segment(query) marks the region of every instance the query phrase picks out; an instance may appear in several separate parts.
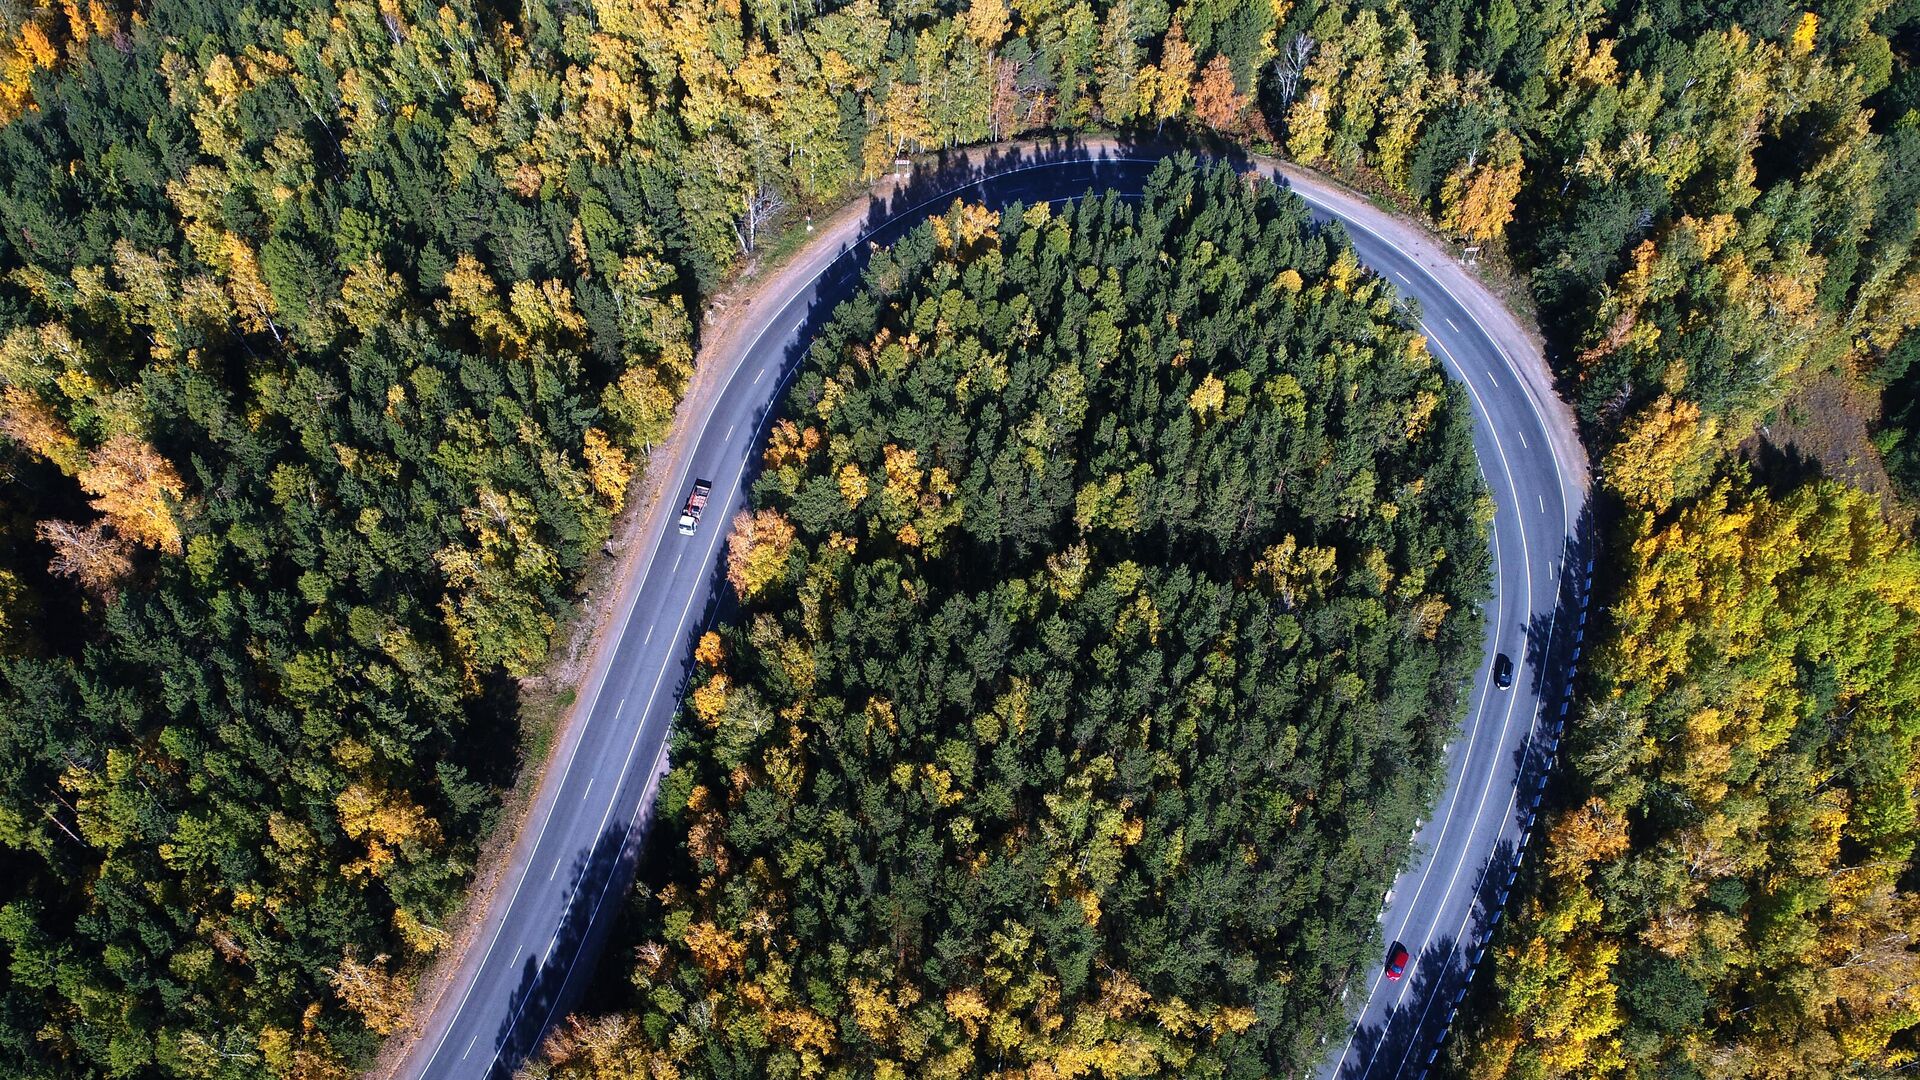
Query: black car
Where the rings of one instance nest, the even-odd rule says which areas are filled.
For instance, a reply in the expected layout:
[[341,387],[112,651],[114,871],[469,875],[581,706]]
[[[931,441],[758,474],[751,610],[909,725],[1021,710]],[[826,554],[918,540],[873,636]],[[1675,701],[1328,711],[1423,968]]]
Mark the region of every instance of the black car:
[[1514,668],[1511,660],[1505,653],[1497,654],[1493,672],[1494,684],[1501,689],[1509,689],[1513,684],[1513,676]]

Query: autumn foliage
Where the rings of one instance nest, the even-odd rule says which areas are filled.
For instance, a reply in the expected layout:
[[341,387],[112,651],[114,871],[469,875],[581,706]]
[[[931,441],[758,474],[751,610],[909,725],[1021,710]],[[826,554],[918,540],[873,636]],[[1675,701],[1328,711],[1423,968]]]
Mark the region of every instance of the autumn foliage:
[[1288,195],[1184,160],[1161,167],[1138,202],[1103,195],[1072,207],[952,208],[873,259],[868,284],[825,328],[772,430],[752,510],[735,520],[727,567],[742,609],[713,640],[703,640],[662,796],[675,856],[643,887],[630,1016],[570,1023],[530,1076],[591,1077],[601,1062],[672,1063],[686,1076],[1085,1077],[1297,1074],[1341,1017],[1325,991],[1371,957],[1374,917],[1459,706],[1457,671],[1478,642],[1477,597],[1487,574],[1464,404],[1372,277]]
[[772,584],[784,577],[788,555],[796,533],[786,518],[776,510],[768,509],[753,512],[743,511],[735,519],[728,538],[727,559],[727,580],[741,597],[749,599],[758,597]]
[[1494,987],[1455,1061],[1471,1077],[1631,1076],[1650,1068],[1709,1072],[1729,1058],[1748,1062],[1749,1075],[1828,1076],[1898,1068],[1915,1059],[1920,979],[1920,904],[1901,881],[1916,847],[1920,744],[1920,557],[1867,494],[1833,483],[1812,483],[1779,498],[1723,480],[1668,518],[1637,512],[1624,540],[1627,561],[1570,744],[1567,806],[1551,815],[1541,874],[1494,951]]
[[[0,1073],[22,1062],[46,1077],[333,1078],[370,1058],[377,1036],[405,1028],[419,965],[442,949],[491,806],[515,776],[516,681],[546,664],[559,621],[692,371],[686,284],[701,275],[652,229],[674,192],[631,174],[543,172],[528,147],[572,163],[587,139],[640,137],[601,111],[603,80],[559,77],[551,50],[466,3],[115,4],[76,1],[0,10],[0,17],[0,371],[0,843],[8,868],[0,895]],[[568,97],[577,127],[552,127],[556,95]]]

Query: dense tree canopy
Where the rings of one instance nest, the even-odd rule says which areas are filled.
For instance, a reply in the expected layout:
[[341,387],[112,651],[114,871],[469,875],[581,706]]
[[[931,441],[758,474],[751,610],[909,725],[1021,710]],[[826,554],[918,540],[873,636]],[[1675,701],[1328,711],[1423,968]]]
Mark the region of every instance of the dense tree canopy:
[[1781,497],[1723,480],[1669,519],[1639,512],[1626,529],[1624,574],[1568,755],[1571,768],[1550,823],[1545,859],[1512,929],[1495,951],[1495,982],[1456,1061],[1463,1076],[1880,1076],[1915,1060],[1920,1004],[1920,900],[1900,886],[1915,853],[1920,727],[1920,560],[1909,539],[1886,525],[1874,498],[1830,481],[1810,484]]
[[906,152],[1110,117],[1158,121],[1192,106],[1221,128],[1237,123],[1262,60],[1271,9],[1203,6],[1176,18],[1163,3],[1091,12],[1085,4],[833,5],[627,0],[565,5],[346,0],[162,0],[142,6],[78,0],[0,8],[0,424],[9,456],[0,485],[0,746],[0,1061],[33,1061],[51,1075],[328,1076],[405,1021],[411,973],[441,946],[477,841],[515,764],[497,756],[515,719],[514,681],[544,663],[557,619],[691,371],[690,310],[795,208],[827,203]]
[[[1266,85],[1278,139],[1293,158],[1345,171],[1428,210],[1442,229],[1466,244],[1501,247],[1530,279],[1575,406],[1601,451],[1620,438],[1666,430],[1654,413],[1681,399],[1719,420],[1722,439],[1737,442],[1778,405],[1804,370],[1868,373],[1888,385],[1906,368],[1900,343],[1920,324],[1920,84],[1920,9],[1910,3],[1643,3],[1638,0],[1438,0],[1312,0],[1294,6],[1281,26]],[[1706,467],[1725,443],[1703,438],[1688,448]],[[1896,424],[1920,423],[1892,394]]]
[[1531,879],[1494,951],[1494,975],[1450,1053],[1459,1076],[1874,1076],[1914,1061],[1916,903],[1913,895],[1917,583],[1912,537],[1873,498],[1827,482],[1747,475],[1730,457],[1808,373],[1833,372],[1886,389],[1887,424],[1879,439],[1896,482],[1920,484],[1913,438],[1920,296],[1916,7],[1909,5],[1495,2],[1410,5],[1332,0],[1296,6],[1283,25],[1270,87],[1285,116],[1276,131],[1290,152],[1407,196],[1462,242],[1499,247],[1529,276],[1563,375],[1601,467],[1603,510],[1624,515],[1602,533],[1600,644],[1575,706],[1571,766]]
[[1480,634],[1478,606],[1490,573],[1468,412],[1383,282],[1360,270],[1339,229],[1316,230],[1298,199],[1233,172],[1164,162],[1137,204],[1111,194],[997,214],[958,204],[873,260],[864,293],[841,308],[812,350],[768,446],[753,509],[734,524],[728,569],[743,610],[705,643],[662,804],[684,838],[634,970],[640,1022],[584,1022],[562,1033],[539,1074],[782,1077],[841,1067],[876,1076],[1276,1076],[1312,1062],[1352,969],[1375,956],[1375,912],[1428,796]]
[[[1529,278],[1557,361],[1616,495],[1666,525],[1715,492],[1722,457],[1810,370],[1870,379],[1888,402],[1878,439],[1896,481],[1920,490],[1920,262],[1920,8],[1913,3],[1378,0],[944,0],[920,3],[618,0],[524,5],[482,0],[69,0],[0,6],[0,966],[0,1055],[57,1075],[330,1076],[404,1019],[410,974],[435,951],[511,763],[489,753],[515,722],[514,680],[540,667],[566,602],[692,372],[692,310],[800,210],[825,207],[905,153],[1055,129],[1190,127],[1277,148],[1418,207],[1455,240],[1507,256]],[[941,560],[967,526],[895,503],[968,497],[893,484],[933,484],[930,447],[889,465],[884,444],[808,445],[797,415],[793,467],[836,454],[833,482],[768,495],[731,569],[740,591],[771,614],[818,550],[829,497],[884,508]],[[1162,452],[1117,419],[1063,480],[1091,553],[1141,568],[1140,597],[1188,613],[1209,593],[1117,539],[1175,526]],[[1287,475],[1288,513],[1333,511],[1318,539],[1296,528],[1259,573],[1293,606],[1315,581],[1351,581],[1371,517]],[[1196,449],[1223,438],[1266,399],[1225,369],[1179,388]],[[1457,612],[1383,544],[1387,591],[1446,641]],[[1098,281],[1087,286],[1085,347],[1117,357],[1137,344],[1102,322]],[[1217,529],[1195,554],[1218,574],[1248,549]],[[1060,511],[1058,490],[1005,501],[1007,522]],[[1240,628],[1251,598],[1192,621]],[[966,385],[993,384],[1006,357],[989,349]],[[1244,1045],[1282,1039],[1271,1002]],[[1330,434],[1318,477],[1356,451]],[[1001,221],[992,235],[1042,237],[1053,227]],[[1056,533],[994,542],[1076,550]],[[1211,342],[1185,323],[1149,339]],[[1131,973],[1154,996],[1178,981]],[[1093,617],[1077,594],[1053,614]],[[1408,689],[1380,707],[1411,717]]]
[[510,683],[540,666],[571,583],[607,533],[637,455],[658,435],[691,361],[690,328],[670,247],[639,222],[639,179],[576,160],[564,196],[521,184],[504,147],[525,144],[539,115],[529,53],[476,10],[162,5],[128,21],[94,5],[101,32],[72,22],[63,72],[36,77],[32,106],[0,131],[0,429],[10,439],[7,654],[0,662],[0,954],[0,1058],[50,1075],[329,1076],[407,1018],[407,965],[438,950],[479,834],[511,769],[484,736],[513,724]]

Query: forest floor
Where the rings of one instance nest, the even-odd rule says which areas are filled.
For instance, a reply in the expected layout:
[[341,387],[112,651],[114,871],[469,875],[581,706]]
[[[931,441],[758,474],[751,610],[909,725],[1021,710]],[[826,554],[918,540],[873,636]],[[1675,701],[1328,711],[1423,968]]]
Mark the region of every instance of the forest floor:
[[1740,444],[1740,453],[1755,465],[1763,478],[1794,482],[1818,476],[1841,480],[1877,495],[1891,507],[1896,491],[1871,434],[1879,426],[1880,396],[1838,373],[1824,372],[1803,380],[1779,407]]
[[[700,314],[696,366],[666,439],[653,449],[628,492],[628,505],[616,523],[608,548],[614,555],[586,575],[577,604],[562,622],[546,669],[521,685],[522,732],[518,781],[503,800],[497,823],[480,845],[465,902],[444,921],[449,940],[437,960],[417,975],[412,1024],[386,1041],[366,1076],[383,1080],[399,1076],[421,1042],[437,1036],[448,989],[471,980],[460,976],[483,958],[475,946],[505,913],[492,899],[528,856],[536,830],[525,827],[546,813],[564,776],[554,763],[567,759],[580,730],[576,688],[601,676],[620,637],[615,628],[639,584],[653,531],[667,529],[676,493],[664,489],[693,448],[721,391],[759,333],[786,302],[862,237],[873,205],[886,205],[913,180],[911,172],[897,172],[849,194],[836,209],[814,216],[811,236],[795,245],[785,237],[771,237],[762,250],[778,256],[750,262],[712,298]],[[1267,173],[1313,193],[1410,255],[1444,281],[1480,280],[1458,262],[1458,253],[1422,224],[1325,175],[1274,159],[1237,152]],[[1523,340],[1529,345],[1519,362],[1538,401],[1555,416],[1549,432],[1572,452],[1562,460],[1586,461],[1571,415],[1557,395],[1536,324],[1495,303],[1473,303],[1477,289],[1451,288],[1475,316],[1509,342]],[[1073,151],[1094,155],[1143,151],[1112,137],[1075,137],[990,144],[921,156],[945,172],[1017,153]],[[1503,296],[1507,291],[1497,283],[1481,282]],[[1586,488],[1584,471],[1574,482]]]

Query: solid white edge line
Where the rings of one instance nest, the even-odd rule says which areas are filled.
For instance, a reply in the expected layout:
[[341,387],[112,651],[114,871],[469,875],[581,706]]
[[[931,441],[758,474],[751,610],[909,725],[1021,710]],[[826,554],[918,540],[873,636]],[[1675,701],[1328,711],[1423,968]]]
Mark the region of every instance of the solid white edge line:
[[[650,796],[659,771],[659,766],[670,745],[671,726],[669,726],[650,769],[648,785],[642,792],[623,833],[622,842],[614,851],[615,866],[632,842],[634,829],[643,813],[650,804]],[[540,1025],[540,1029],[543,1033],[551,1023],[554,1014],[578,965],[579,957],[589,935],[583,933],[573,955],[568,961],[559,987],[553,995],[547,1012]],[[637,726],[635,739],[628,752],[628,758],[621,771],[622,778],[628,775],[633,751],[637,748],[639,732],[644,730],[644,715],[651,712],[653,701],[665,672],[664,666],[643,712],[643,723]],[[584,924],[590,928],[598,921],[600,909],[617,875],[609,874],[596,898],[593,910]],[[750,455],[743,459],[733,478],[733,491],[721,505],[728,505],[737,493],[751,459]],[[675,631],[677,637],[683,633],[687,614],[689,614],[694,595],[690,595]],[[524,999],[505,1027],[509,1034],[515,1029],[525,1004]],[[802,365],[796,365],[783,378],[776,394],[781,393]],[[716,553],[719,531],[715,530],[715,539],[710,544],[705,559],[710,565]],[[613,809],[611,801],[595,836],[604,833],[606,819]],[[500,1049],[496,1048],[494,1060],[489,1066],[489,1073],[498,1063]],[[706,626],[711,626],[713,617],[710,613]]]
[[[662,664],[657,671],[656,678],[641,712],[642,721],[634,726],[634,733],[619,774],[623,781],[629,774],[633,755],[647,727],[645,721],[651,712],[669,665]],[[700,594],[697,587],[689,591],[675,629],[676,639],[683,632],[694,602]],[[610,798],[599,822],[592,835],[596,838],[603,835],[617,800],[619,784],[615,784],[614,797]],[[504,1029],[510,1039],[517,1027],[528,999],[524,997],[513,1011]],[[617,874],[610,873],[603,884],[593,912],[585,925],[590,928],[597,918],[599,907]],[[743,459],[740,471],[736,472],[732,486],[720,505],[728,505],[738,491],[739,479],[743,474],[746,463]],[[614,864],[617,865],[631,840],[630,831],[623,838],[622,844],[614,851]],[[710,560],[717,550],[717,539],[721,530],[713,529],[710,533],[710,540],[707,556]],[[670,744],[670,738],[663,737],[655,761],[656,765]],[[488,1074],[499,1062],[499,1057],[505,1046],[498,1046],[488,1068]],[[569,961],[567,974],[563,977],[562,989],[570,979],[573,966],[577,962],[578,948],[574,960]],[[553,1002],[555,1006],[562,995],[556,992]],[[582,933],[581,947],[589,935]],[[549,1021],[553,1005],[549,1007]],[[640,805],[645,806],[644,799]]]
[[[1532,595],[1531,555],[1524,515],[1516,513],[1521,542],[1521,559],[1524,583],[1522,608],[1530,617],[1533,610]],[[1483,817],[1486,803],[1496,781],[1495,771],[1489,771],[1484,779],[1468,835],[1470,848],[1472,837],[1477,833]],[[1489,422],[1489,431],[1506,477],[1510,496],[1517,502],[1518,491],[1503,444]],[[1509,694],[1497,746],[1506,747],[1513,711],[1519,700],[1519,694]],[[1460,873],[1471,853],[1463,850],[1455,864],[1443,896],[1453,894]],[[1400,991],[1393,1005],[1397,1010],[1411,988],[1413,979],[1403,979]],[[1416,957],[1424,954],[1433,937],[1434,926],[1429,926]],[[1481,405],[1484,415],[1492,416],[1470,385],[1469,391]],[[1457,367],[1458,363],[1442,341],[1440,348]]]
[[[1081,164],[1096,168],[1104,165],[1137,164],[1157,164],[1168,157],[1136,158],[1116,155],[1112,157],[1090,157],[1071,162],[1039,162],[972,180],[932,196],[869,228],[828,258],[819,270],[785,299],[775,311],[784,310],[807,293],[850,252],[856,250],[878,232],[936,202],[959,197],[961,193],[988,183],[1035,170],[1061,167],[1072,164]],[[475,988],[482,980],[478,977],[484,971],[534,863],[534,858],[544,840],[546,829],[553,817],[554,806],[551,802],[533,843],[532,850],[497,921],[487,949],[478,965],[473,969],[475,976],[468,984],[419,1075],[424,1076],[430,1072],[453,1029],[458,1023]],[[622,606],[616,625],[627,626],[650,575],[653,561],[666,534],[666,526],[672,519],[664,515],[653,539],[653,544],[638,585],[632,589]],[[619,643],[617,639],[608,651],[591,696],[585,721],[569,752],[568,761],[562,770],[562,785],[590,725],[593,702],[597,701],[617,657]],[[1325,200],[1309,195],[1282,175],[1283,186],[1310,205],[1315,205],[1332,214],[1348,227],[1359,229],[1419,265],[1418,261],[1397,244],[1364,225],[1350,220],[1335,211]],[[743,368],[737,366],[727,377],[727,381],[709,402],[697,431],[704,432],[718,408]],[[685,483],[700,442],[696,436],[693,448],[686,454],[675,476],[675,483],[664,490],[676,490]],[[743,360],[757,350],[760,341],[772,327],[773,319],[768,321],[739,355]],[[1526,380],[1520,377],[1519,382],[1533,409],[1537,421],[1541,421],[1540,406]],[[1444,282],[1434,275],[1426,274],[1427,279],[1435,284],[1464,310],[1469,310]],[[1513,366],[1512,360],[1495,336],[1480,327],[1482,334],[1509,365]],[[1550,452],[1563,495],[1563,521],[1565,514],[1565,479],[1556,453]],[[1458,332],[1458,328],[1449,317],[1447,323]],[[792,377],[790,372],[782,381],[783,386]],[[663,740],[661,754],[665,753],[667,742]],[[572,966],[570,962],[568,976],[570,981]],[[639,810],[637,806],[635,817],[636,822]],[[496,1049],[495,1062],[499,1059]],[[645,805],[644,794],[641,806]]]
[[[1454,785],[1440,833],[1435,837],[1434,850],[1438,850],[1451,830],[1455,813],[1467,782],[1469,764],[1483,728],[1489,701],[1494,691],[1489,677],[1493,658],[1492,654],[1485,656],[1481,670],[1481,698],[1469,734],[1468,745],[1462,754],[1460,782]],[[1457,373],[1487,420],[1487,431],[1500,458],[1511,498],[1517,504],[1518,492],[1502,445],[1493,426],[1491,414],[1466,379],[1452,353],[1424,321],[1418,326],[1442,352],[1445,360]],[[1368,991],[1332,1072],[1337,1076],[1343,1068],[1360,1026],[1359,1019],[1366,1015],[1383,981],[1382,973],[1376,967],[1368,986]],[[1391,939],[1401,941],[1420,906],[1420,901],[1437,860],[1429,858],[1426,863],[1403,916]],[[1505,608],[1503,604],[1497,606],[1491,653],[1498,654],[1504,628]],[[1483,784],[1481,797],[1467,831],[1469,849],[1478,828],[1488,788]],[[1503,552],[1497,525],[1489,530],[1497,580]],[[1530,594],[1530,568],[1527,564],[1526,535],[1523,526],[1521,531],[1523,571],[1529,579],[1527,611],[1531,611]],[[1464,850],[1456,860],[1446,892],[1450,893],[1468,853]],[[1511,696],[1502,721],[1501,742],[1503,746],[1514,700]],[[1411,982],[1410,978],[1401,982],[1401,992],[1393,1004],[1396,1009]],[[1430,925],[1419,952],[1424,952],[1433,930]],[[1489,479],[1484,465],[1477,462],[1484,481]],[[1370,1060],[1361,1067],[1363,1072],[1372,1065]]]
[[[1548,457],[1554,466],[1556,485],[1561,496],[1562,516],[1561,542],[1563,549],[1573,529],[1573,520],[1568,511],[1573,502],[1568,497],[1567,479],[1557,449],[1552,440],[1549,427],[1543,414],[1543,407],[1526,378],[1519,374],[1518,367],[1494,334],[1488,332],[1485,327],[1472,317],[1471,310],[1438,275],[1430,273],[1425,277],[1434,284],[1466,314],[1484,339],[1490,344],[1506,366],[1514,373],[1536,422],[1548,440]],[[1418,265],[1418,259],[1390,239],[1359,222],[1351,222],[1337,213],[1328,202],[1308,194],[1289,181],[1286,186],[1310,206],[1316,206],[1340,220],[1349,228],[1357,228],[1385,246]],[[1557,625],[1558,599],[1556,595],[1549,624],[1545,654],[1550,655],[1553,634]],[[1366,1011],[1364,1006],[1354,1018],[1347,1044],[1349,1048]],[[1456,933],[1453,946],[1441,970],[1451,964],[1453,953],[1459,948],[1459,937]],[[1523,750],[1530,749],[1537,716],[1534,724],[1530,726]],[[1517,804],[1518,788],[1517,783],[1509,797],[1509,808]],[[1335,1066],[1333,1075],[1337,1076],[1346,1054],[1344,1048],[1339,1064]],[[1431,1007],[1431,996],[1423,1008],[1422,1023],[1427,1009]],[[1457,333],[1458,328],[1449,317],[1442,316]],[[1470,920],[1474,905],[1469,902],[1466,909]],[[1482,873],[1483,878],[1492,865],[1490,861]],[[1435,980],[1436,991],[1440,980]],[[1463,919],[1462,934],[1466,924]],[[1409,1040],[1410,1049],[1414,1040]],[[1372,995],[1370,990],[1369,1003]]]
[[[804,296],[850,252],[856,251],[878,232],[898,221],[944,199],[957,198],[961,193],[989,182],[1035,170],[1060,167],[1069,163],[1056,161],[1035,163],[977,179],[930,197],[863,232],[850,243],[831,255],[817,271],[775,308],[776,316]],[[457,1005],[418,1075],[423,1077],[428,1074],[459,1020],[493,953],[523,886],[533,867],[553,815],[559,793],[556,789],[554,802],[550,803],[513,890],[501,912],[479,964],[473,969],[475,977],[464,989]],[[638,584],[626,598],[613,624],[623,628],[628,625],[672,520],[671,514],[664,511]],[[590,725],[592,706],[597,700],[614,665],[619,645],[617,639],[606,654],[606,660],[587,704],[586,718],[571,748],[559,782],[561,787]],[[699,425],[693,431],[705,433],[721,403],[726,398],[744,367],[742,363],[728,374],[724,383],[709,402]],[[675,473],[674,483],[662,490],[678,491],[686,482],[699,447],[700,437],[692,436],[692,445]],[[1090,165],[1136,163],[1156,163],[1164,158],[1115,158],[1081,159],[1080,163]],[[770,318],[739,355],[742,362],[757,350],[761,341],[778,320]],[[797,364],[782,380],[783,387],[798,368]]]
[[[1509,370],[1514,372],[1536,422],[1548,440],[1548,457],[1554,466],[1556,485],[1561,496],[1562,518],[1561,542],[1563,549],[1574,528],[1574,520],[1569,512],[1574,500],[1569,499],[1566,474],[1543,414],[1543,406],[1527,379],[1519,375],[1517,366],[1495,335],[1487,332],[1484,326],[1471,316],[1471,310],[1438,275],[1428,274],[1427,279],[1433,282],[1462,310],[1467,313],[1483,337],[1501,357]],[[1349,227],[1355,227],[1417,264],[1418,260],[1391,240],[1362,224],[1348,223]],[[1553,635],[1557,627],[1558,597],[1557,592],[1550,617],[1545,653],[1550,656]],[[1289,189],[1294,191],[1302,200],[1333,214],[1330,204],[1315,199],[1289,184]],[[1530,750],[1534,731],[1538,722],[1537,714],[1534,723],[1530,725],[1527,738],[1523,746],[1523,752]],[[1455,934],[1454,945],[1442,966],[1451,965],[1453,954],[1459,948],[1459,934]],[[1509,797],[1509,811],[1517,802],[1519,792],[1517,783]],[[1472,917],[1473,906],[1471,902],[1467,907],[1467,915],[1461,925],[1461,934]],[[1417,1023],[1415,1034],[1431,1004],[1431,996],[1423,1009],[1421,1022]],[[1491,868],[1491,859],[1482,872],[1482,881]],[[1357,1016],[1353,1028],[1357,1032],[1359,1020]],[[1409,1040],[1409,1053],[1414,1044],[1414,1040]],[[1436,993],[1439,983],[1437,979],[1434,983]],[[1403,1054],[1402,1067],[1406,1061]]]

